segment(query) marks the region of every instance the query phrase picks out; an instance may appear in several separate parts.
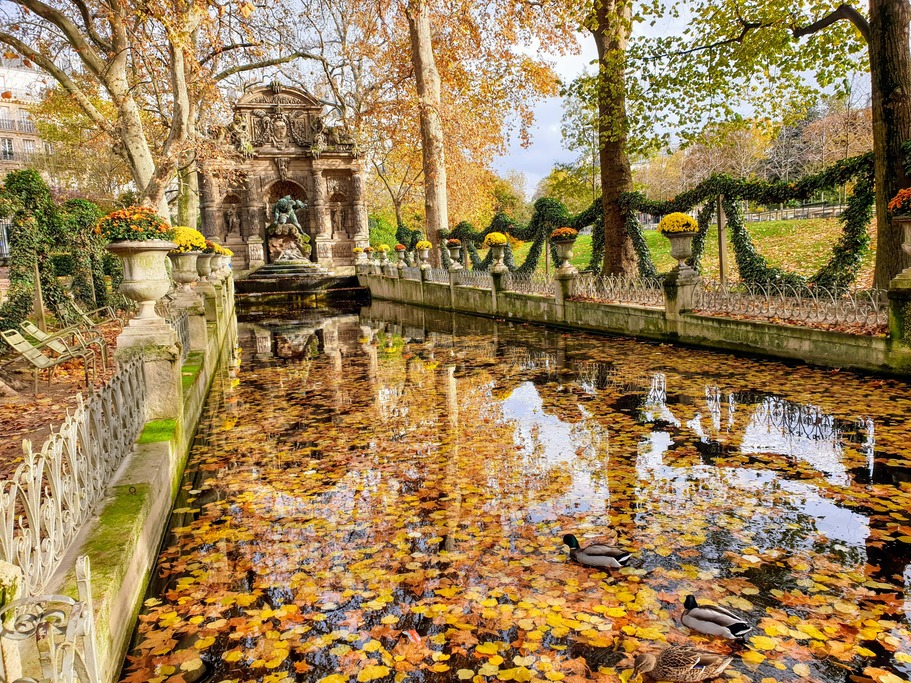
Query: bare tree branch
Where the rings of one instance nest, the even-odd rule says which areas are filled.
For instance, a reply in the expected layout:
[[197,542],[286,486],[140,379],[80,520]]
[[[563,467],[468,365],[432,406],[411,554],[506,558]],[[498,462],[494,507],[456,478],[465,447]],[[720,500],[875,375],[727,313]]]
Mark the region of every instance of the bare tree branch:
[[294,52],[287,56],[274,58],[246,64],[236,65],[222,71],[214,76],[215,82],[223,80],[237,73],[284,64],[299,58],[307,59],[322,60],[320,56],[305,52]]
[[111,124],[97,109],[91,102],[87,96],[69,76],[52,61],[17,38],[5,32],[0,32],[0,42],[5,43],[46,71],[68,91],[74,98],[88,117],[97,125],[109,134],[113,134],[113,129]]
[[92,41],[103,50],[108,51],[112,51],[113,47],[110,41],[104,38],[95,30],[90,13],[87,6],[83,0],[71,0],[79,11],[81,15],[87,32]]
[[101,77],[105,70],[105,61],[89,43],[85,36],[71,19],[58,10],[38,0],[10,0],[31,11],[43,19],[56,26],[64,33],[68,41],[80,57],[83,62],[96,76]]
[[828,15],[817,21],[805,27],[791,29],[793,34],[797,38],[813,34],[835,23],[840,20],[849,20],[859,31],[865,40],[869,45],[871,37],[871,30],[870,25],[866,18],[855,8],[846,4],[842,4]]
[[224,45],[218,48],[203,58],[199,63],[201,67],[211,60],[220,55],[231,50],[248,48],[253,47],[259,47],[261,43],[248,43],[237,43],[228,45]]

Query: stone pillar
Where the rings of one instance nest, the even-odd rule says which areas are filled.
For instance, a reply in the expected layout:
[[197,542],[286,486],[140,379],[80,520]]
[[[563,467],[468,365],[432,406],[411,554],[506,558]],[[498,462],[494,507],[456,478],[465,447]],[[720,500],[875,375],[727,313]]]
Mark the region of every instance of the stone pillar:
[[911,267],[903,271],[890,282],[888,293],[889,303],[889,336],[891,343],[892,366],[897,369],[911,367]]
[[205,301],[201,295],[193,291],[179,291],[174,301],[174,306],[187,312],[190,337],[190,351],[204,351],[207,346],[207,332]]
[[217,205],[218,202],[216,186],[212,178],[206,174],[199,172],[200,206],[200,210],[202,218],[201,232],[209,239],[220,239],[222,232],[222,227]]
[[556,307],[556,315],[558,321],[565,321],[565,301],[574,295],[575,287],[575,282],[578,272],[574,267],[556,269],[554,279],[554,288]]
[[363,193],[363,181],[362,170],[359,165],[353,169],[351,181],[352,195],[352,204],[354,229],[353,238],[358,246],[366,246],[369,242],[369,229],[366,205],[365,205]]
[[331,247],[332,242],[331,231],[331,224],[328,214],[326,181],[323,175],[323,169],[314,167],[312,176],[313,188],[312,220],[315,227],[315,247],[318,264],[328,267],[333,266]]
[[194,290],[203,300],[205,315],[205,319],[209,322],[217,322],[217,298],[218,294],[213,285],[207,278],[201,278],[196,284]]
[[162,319],[159,325],[152,324],[139,327],[127,326],[117,338],[116,358],[121,361],[137,356],[142,359],[144,378],[146,387],[145,420],[177,419],[181,417],[183,404],[181,376],[181,357],[176,331]]
[[504,266],[502,270],[497,270],[496,266],[491,271],[491,275],[493,284],[491,292],[493,309],[496,313],[499,313],[498,306],[498,293],[505,290],[507,285],[507,277],[509,273],[508,269]]
[[695,291],[700,282],[700,276],[693,270],[688,268],[682,270],[678,267],[671,271],[664,279],[666,328],[668,333],[675,335],[679,334],[679,327],[683,314],[692,309],[695,296]]

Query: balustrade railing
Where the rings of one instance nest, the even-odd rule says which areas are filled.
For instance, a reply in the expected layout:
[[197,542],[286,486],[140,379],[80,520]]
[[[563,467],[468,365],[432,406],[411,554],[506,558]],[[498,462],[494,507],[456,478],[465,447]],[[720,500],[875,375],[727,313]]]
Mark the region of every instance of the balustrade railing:
[[465,286],[475,287],[485,289],[493,289],[493,280],[491,274],[487,271],[463,269],[458,271],[458,284]]
[[406,266],[403,270],[403,275],[404,279],[420,281],[421,277],[421,272],[419,267]]
[[18,683],[98,683],[99,679],[95,647],[95,629],[92,600],[89,561],[85,555],[76,560],[78,600],[62,595],[50,595],[31,597],[10,602],[0,610],[0,640],[4,641],[0,651],[0,681]]
[[661,279],[623,276],[614,276],[590,275],[579,275],[575,281],[575,286],[573,298],[604,303],[612,303],[631,304],[649,307],[665,307],[665,295]]
[[776,283],[726,283],[704,280],[697,289],[694,298],[694,310],[706,315],[721,314],[801,325],[835,325],[858,326],[866,328],[885,328],[888,323],[888,300],[885,290],[864,290],[840,291],[819,287],[798,287]]
[[554,296],[554,287],[552,279],[541,273],[533,272],[534,273],[524,274],[509,273],[505,279],[505,290],[525,294],[532,294],[550,296]]
[[186,310],[179,310],[174,312],[169,313],[167,318],[168,322],[176,332],[181,345],[181,360],[185,361],[189,352],[190,346],[190,341],[189,318]]
[[23,461],[10,480],[0,483],[0,559],[19,567],[23,572],[25,593],[30,596],[40,593],[58,567],[68,547],[104,496],[113,475],[131,450],[144,424],[145,383],[141,361],[137,358],[123,364],[106,386],[85,401],[77,394],[75,409],[36,452],[28,440],[23,442]]
[[427,273],[427,281],[436,283],[449,284],[449,273],[447,269],[443,268],[431,268]]

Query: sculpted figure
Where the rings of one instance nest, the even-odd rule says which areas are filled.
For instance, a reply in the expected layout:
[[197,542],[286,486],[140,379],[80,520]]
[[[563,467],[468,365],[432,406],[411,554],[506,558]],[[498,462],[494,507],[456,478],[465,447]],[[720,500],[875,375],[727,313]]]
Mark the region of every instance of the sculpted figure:
[[286,195],[277,201],[273,207],[273,219],[276,226],[281,226],[287,224],[292,225],[299,229],[301,228],[300,224],[296,215],[297,210],[307,208],[307,204],[301,201],[292,199],[290,195]]

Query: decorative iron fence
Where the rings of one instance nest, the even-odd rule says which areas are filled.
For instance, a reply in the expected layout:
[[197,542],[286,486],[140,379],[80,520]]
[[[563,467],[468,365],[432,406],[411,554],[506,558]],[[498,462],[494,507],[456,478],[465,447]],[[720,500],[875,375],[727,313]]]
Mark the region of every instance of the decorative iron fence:
[[169,313],[167,318],[168,322],[177,333],[181,346],[181,361],[185,361],[189,352],[190,346],[190,341],[189,318],[186,310],[180,310]]
[[19,567],[23,571],[25,592],[29,597],[40,593],[58,567],[68,547],[104,495],[114,473],[130,452],[144,424],[145,383],[141,361],[137,358],[123,364],[105,387],[85,401],[78,394],[76,408],[44,443],[38,453],[34,451],[29,440],[23,442],[24,460],[10,480],[0,483],[0,558]]
[[486,289],[493,289],[493,279],[490,273],[486,271],[464,269],[458,271],[458,284],[464,286],[468,286]]
[[704,280],[696,290],[693,310],[710,315],[714,314],[733,315],[801,325],[826,324],[883,328],[888,325],[888,300],[885,290],[870,290],[836,291],[821,287],[803,288],[774,283],[726,283]]
[[431,268],[427,273],[427,281],[436,283],[449,284],[449,273],[447,269],[443,268]]
[[0,681],[63,683],[98,683],[99,678],[95,647],[95,629],[91,591],[90,565],[87,556],[80,556],[76,562],[78,600],[62,595],[48,595],[31,597],[11,602],[0,609],[0,640],[4,641],[0,654]]
[[404,279],[420,281],[421,279],[421,275],[420,268],[416,267],[406,266],[403,270],[403,277]]
[[505,289],[512,292],[550,296],[554,296],[553,280],[542,273],[534,272],[533,273],[520,275],[511,272],[505,279]]
[[665,295],[661,279],[623,276],[588,275],[579,275],[575,280],[574,299],[594,301],[605,303],[616,303],[631,304],[649,307],[665,307]]

